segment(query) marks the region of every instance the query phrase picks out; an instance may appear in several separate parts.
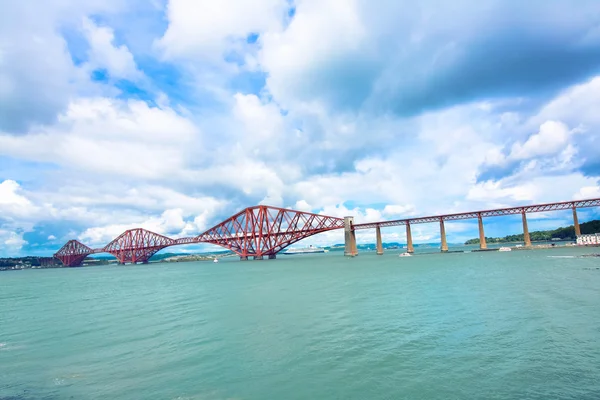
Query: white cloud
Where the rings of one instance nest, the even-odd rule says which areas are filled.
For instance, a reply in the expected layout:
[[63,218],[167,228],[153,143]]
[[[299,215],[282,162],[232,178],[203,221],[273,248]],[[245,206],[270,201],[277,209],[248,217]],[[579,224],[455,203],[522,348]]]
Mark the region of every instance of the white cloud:
[[183,169],[193,139],[200,139],[196,126],[170,109],[163,109],[149,106],[144,102],[132,100],[126,101],[111,100],[104,98],[79,99],[71,103],[65,114],[59,116],[59,123],[54,126],[42,128],[23,136],[0,135],[0,154],[36,161],[51,162],[71,168],[118,175],[151,178],[168,176]]
[[560,151],[565,149],[573,133],[565,124],[558,121],[546,121],[540,127],[539,132],[530,136],[525,143],[515,143],[512,147],[509,158],[515,160],[529,159],[534,157],[554,155]]
[[309,212],[311,212],[313,207],[304,200],[298,200],[292,208],[295,210]]
[[90,19],[85,17],[82,22],[83,31],[90,47],[88,53],[88,68],[92,70],[99,69],[106,69],[112,78],[122,78],[132,80],[137,80],[142,77],[142,73],[138,70],[133,56],[125,44],[118,46],[113,43],[115,39],[113,30],[108,27],[101,27],[97,25]]
[[23,235],[19,233],[12,231],[4,230],[0,228],[0,243],[3,244],[3,249],[6,255],[17,255],[23,246],[29,243],[23,239]]
[[597,186],[585,186],[580,189],[573,197],[573,198],[577,200],[581,200],[593,198],[600,198],[600,186],[595,185]]
[[0,21],[0,130],[16,133],[24,132],[32,125],[54,122],[57,114],[66,108],[70,98],[79,91],[88,93],[93,91],[88,77],[74,64],[65,39],[61,32],[61,28],[78,24],[85,15],[106,12],[116,12],[124,5],[122,1],[110,0],[92,0],[83,2],[59,0],[49,0],[36,3],[13,1],[3,1],[1,6]]
[[[326,86],[330,83],[320,80],[330,78],[335,80],[336,76],[327,76],[327,71],[320,71],[338,63],[339,70],[334,72],[345,77],[347,63],[355,63],[359,68],[369,56],[368,52],[360,54],[365,48],[361,45],[367,34],[362,22],[357,1],[326,0],[322,1],[305,0],[298,4],[294,18],[284,31],[269,31],[260,39],[263,47],[259,57],[260,65],[269,72],[268,87],[275,97],[287,106],[291,106],[297,98],[308,99],[307,95],[321,84]],[[348,82],[349,86],[355,82]]]
[[389,204],[384,207],[382,214],[387,218],[399,218],[402,216],[409,216],[414,213],[414,205],[407,205]]
[[[104,245],[125,229],[140,226],[175,237],[191,235],[240,208],[262,203],[339,216],[353,215],[360,222],[559,200],[596,195],[599,171],[593,162],[600,158],[599,77],[565,90],[535,111],[530,111],[531,98],[509,96],[520,76],[506,76],[506,69],[497,70],[492,80],[480,69],[479,86],[469,86],[471,68],[497,54],[509,56],[498,41],[493,55],[485,49],[491,38],[503,39],[496,21],[511,21],[518,32],[522,22],[513,20],[513,4],[483,2],[468,9],[435,3],[383,2],[377,7],[364,0],[241,1],[220,2],[169,0],[165,14],[150,22],[137,2],[51,0],[34,8],[17,2],[0,19],[0,155],[15,161],[13,170],[0,163],[0,175],[9,178],[0,187],[0,228],[7,232],[30,232],[46,221],[61,227],[62,231],[43,232],[43,237],[63,239],[67,224],[74,235],[96,246]],[[550,18],[562,5],[543,10],[536,22],[536,36],[546,37],[550,27],[571,38],[589,27],[586,2],[564,21]],[[101,84],[90,83],[89,72],[104,67],[113,78],[135,80],[140,86],[161,88],[154,103],[135,100],[109,82]],[[437,226],[420,226],[412,230],[416,241],[437,238]],[[137,30],[121,23],[131,16],[131,25],[153,27],[152,35],[142,37]],[[81,27],[89,48],[80,49],[71,36]],[[339,232],[331,232],[314,240],[344,240]],[[401,239],[404,229],[390,229],[384,237]],[[503,84],[501,92],[485,91],[498,78]],[[451,224],[449,232],[462,233],[468,226]],[[169,21],[165,32],[156,30],[162,16]],[[246,43],[247,35],[259,35],[257,43]],[[295,17],[286,16],[290,6],[295,6]],[[17,246],[18,238],[0,236]],[[531,65],[519,57],[514,65]],[[520,95],[539,95],[535,88]],[[371,240],[371,233],[361,234],[361,240]],[[73,59],[88,56],[76,66]],[[531,15],[533,7],[518,15]]]
[[569,87],[549,102],[532,118],[533,122],[537,122],[541,120],[557,119],[565,121],[569,124],[575,126],[581,125],[590,127],[595,126],[600,126],[600,116],[597,110],[597,105],[600,104],[600,76],[595,76],[588,81]]
[[287,7],[287,2],[283,0],[227,0],[216,3],[209,0],[170,0],[167,6],[167,13],[169,25],[164,35],[157,43],[168,59],[184,58],[217,59],[229,51],[240,50],[244,45],[247,36],[251,34],[259,34],[268,30],[278,30],[282,24]]
[[36,207],[31,202],[28,198],[21,194],[22,191],[20,185],[16,182],[12,180],[4,180],[0,185],[0,218],[15,218],[19,217],[22,218],[36,211]]
[[470,200],[492,204],[509,204],[517,202],[520,202],[524,204],[528,203],[535,199],[537,194],[537,186],[532,182],[526,183],[511,187],[503,187],[503,182],[499,181],[486,181],[471,187],[466,197]]
[[203,212],[195,216],[191,216],[180,209],[167,209],[159,216],[146,217],[145,219],[125,224],[110,224],[89,228],[85,230],[78,236],[78,240],[90,246],[97,247],[103,247],[118,236],[125,231],[130,229],[141,228],[176,239],[177,238],[195,236],[203,232],[209,228],[207,222],[218,208],[216,207],[211,208],[207,207]]
[[247,133],[246,138],[248,142],[259,142],[261,144],[270,140],[276,140],[285,135],[284,124],[279,108],[273,103],[263,103],[256,95],[250,94],[246,95],[238,93],[234,95],[235,103],[233,110],[233,115],[245,126]]
[[489,205],[493,208],[560,201],[567,201],[585,194],[594,194],[593,188],[598,178],[586,177],[580,173],[572,172],[573,173],[554,176],[547,176],[523,177],[518,184],[514,184],[515,178],[509,177],[496,181],[488,181],[479,183],[471,188],[467,195],[467,199]]

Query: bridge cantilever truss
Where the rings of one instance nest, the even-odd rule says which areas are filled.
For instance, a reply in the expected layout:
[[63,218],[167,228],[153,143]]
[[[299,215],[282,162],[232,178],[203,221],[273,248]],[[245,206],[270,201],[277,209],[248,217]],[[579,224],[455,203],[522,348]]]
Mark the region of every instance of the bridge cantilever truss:
[[67,266],[78,266],[90,254],[107,252],[115,256],[120,263],[146,262],[157,252],[169,246],[199,243],[208,243],[218,245],[229,249],[244,259],[251,257],[256,259],[275,258],[276,254],[288,246],[310,236],[327,231],[344,228],[350,231],[373,228],[378,229],[378,244],[380,240],[379,228],[384,227],[406,225],[408,234],[411,224],[440,222],[444,241],[443,221],[480,219],[480,237],[483,233],[481,221],[482,217],[522,214],[525,230],[526,228],[525,214],[529,213],[573,209],[576,218],[575,210],[579,208],[600,206],[600,198],[592,199],[477,211],[397,220],[345,225],[344,219],[299,211],[262,205],[247,208],[241,211],[197,236],[174,239],[140,228],[128,230],[101,249],[93,249],[75,240],[68,241],[54,256]]
[[70,240],[53,256],[58,259],[65,265],[71,266],[80,265],[85,258],[96,251],[76,240]]
[[305,238],[319,233],[344,227],[344,219],[315,214],[267,206],[256,206],[247,208],[200,235],[196,238],[198,242],[216,244],[230,249],[244,259],[251,256],[257,259],[262,259],[265,255],[272,259],[281,250],[294,243]]
[[70,241],[54,255],[65,265],[72,266],[80,265],[87,255],[98,253],[109,253],[115,256],[120,263],[145,263],[157,252],[169,246],[202,243],[216,244],[231,250],[243,259],[253,258],[260,259],[264,257],[275,258],[276,254],[288,246],[307,237],[323,232],[345,227],[343,219],[316,214],[268,206],[257,206],[247,208],[197,236],[174,239],[140,228],[127,230],[104,247],[99,249],[93,249],[75,240]]
[[103,248],[103,251],[112,254],[118,259],[121,264],[128,262],[133,263],[141,262],[146,263],[152,255],[166,247],[176,244],[176,241],[165,236],[141,228],[137,228],[126,231]]

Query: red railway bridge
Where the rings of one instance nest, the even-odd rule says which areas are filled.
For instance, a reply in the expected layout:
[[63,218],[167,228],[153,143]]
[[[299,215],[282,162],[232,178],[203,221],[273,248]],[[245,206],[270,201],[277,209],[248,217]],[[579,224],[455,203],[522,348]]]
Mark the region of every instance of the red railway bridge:
[[577,214],[577,208],[594,207],[600,206],[600,198],[533,205],[414,218],[355,224],[353,217],[340,218],[268,206],[254,206],[243,210],[197,236],[174,239],[140,228],[132,229],[126,231],[102,248],[93,249],[76,240],[69,240],[54,256],[67,266],[79,266],[88,255],[100,253],[109,253],[115,256],[120,263],[147,263],[154,254],[163,249],[170,246],[199,243],[207,243],[221,246],[234,252],[243,260],[253,259],[276,258],[276,254],[288,246],[312,235],[338,229],[345,229],[345,255],[354,257],[358,254],[355,235],[357,230],[376,229],[377,247],[377,254],[383,254],[381,227],[406,226],[407,252],[414,252],[411,230],[411,225],[440,222],[441,252],[448,252],[444,221],[478,219],[479,227],[480,249],[487,249],[484,231],[483,218],[489,217],[521,214],[523,223],[524,243],[526,247],[531,247],[526,214],[532,213],[572,209],[576,236],[581,234]]

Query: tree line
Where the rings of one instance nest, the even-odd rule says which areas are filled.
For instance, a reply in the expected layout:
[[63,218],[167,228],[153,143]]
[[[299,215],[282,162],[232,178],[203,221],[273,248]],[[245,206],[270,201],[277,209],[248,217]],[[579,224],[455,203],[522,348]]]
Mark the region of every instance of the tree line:
[[[548,241],[553,239],[562,240],[575,240],[576,238],[574,227],[573,225],[566,227],[561,227],[554,230],[538,231],[530,232],[530,239],[533,241]],[[486,243],[520,242],[524,241],[524,234],[520,234],[512,235],[508,235],[504,237],[490,238],[486,237]],[[581,233],[584,234],[600,233],[600,220],[594,220],[580,224]],[[480,242],[479,238],[474,238],[465,242],[465,244],[479,244]]]

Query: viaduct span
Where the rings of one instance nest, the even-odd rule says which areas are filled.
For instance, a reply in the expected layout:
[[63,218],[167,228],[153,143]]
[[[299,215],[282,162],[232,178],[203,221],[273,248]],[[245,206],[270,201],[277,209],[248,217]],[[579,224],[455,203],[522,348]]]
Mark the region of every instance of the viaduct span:
[[169,246],[199,243],[208,243],[218,245],[233,251],[243,260],[247,260],[251,257],[258,260],[276,258],[276,254],[288,246],[312,235],[336,229],[344,229],[345,241],[345,256],[357,256],[356,231],[364,229],[376,229],[377,254],[383,254],[381,227],[406,226],[407,252],[414,252],[411,229],[411,225],[426,223],[440,223],[441,252],[448,252],[445,228],[445,221],[477,219],[479,224],[480,249],[487,249],[484,231],[483,218],[518,214],[522,216],[525,247],[531,247],[526,214],[531,213],[572,209],[574,226],[576,235],[581,235],[577,214],[577,208],[594,207],[600,206],[600,198],[583,200],[533,205],[423,217],[357,224],[352,217],[339,218],[281,208],[266,206],[254,206],[243,210],[197,236],[174,239],[140,228],[127,230],[104,247],[93,249],[76,240],[69,240],[54,256],[67,266],[79,266],[88,255],[100,253],[109,253],[115,256],[120,264],[146,262],[157,252]]

